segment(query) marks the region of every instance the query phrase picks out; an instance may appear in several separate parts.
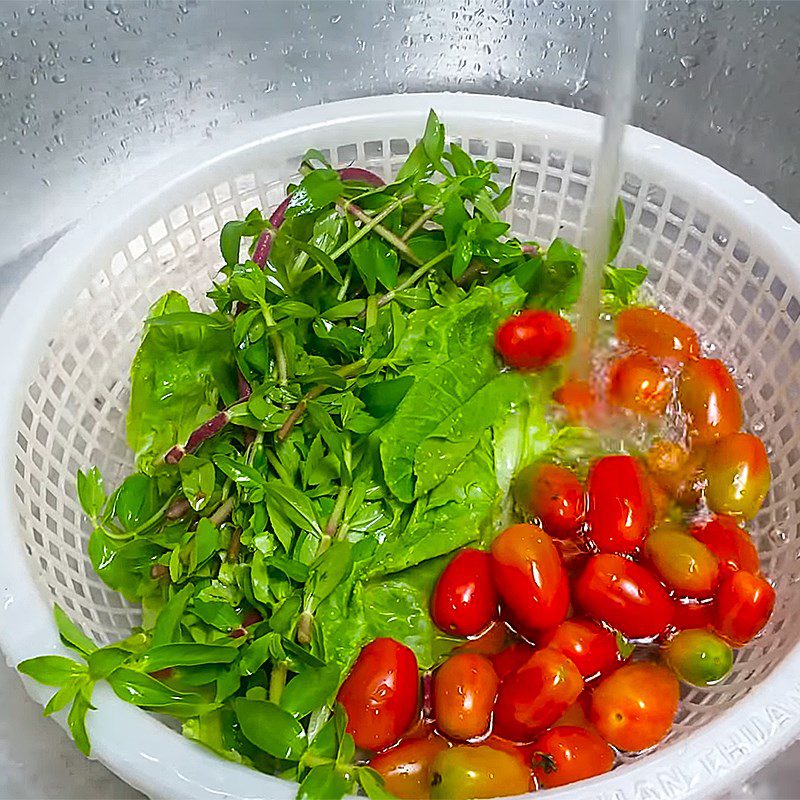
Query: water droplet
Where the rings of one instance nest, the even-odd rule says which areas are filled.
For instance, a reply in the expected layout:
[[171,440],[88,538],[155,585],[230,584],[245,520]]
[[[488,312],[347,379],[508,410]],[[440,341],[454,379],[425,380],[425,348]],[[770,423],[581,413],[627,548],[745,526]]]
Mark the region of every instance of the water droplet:
[[341,14],[336,14],[338,15],[331,16],[329,20],[331,24],[336,24],[341,20],[342,16]]
[[93,62],[93,58],[90,56],[86,56],[82,58],[82,63],[86,64],[90,64]]
[[134,102],[137,107],[142,107],[149,102],[149,95],[145,94],[141,94],[136,97]]
[[85,10],[94,10],[94,1],[92,0],[84,0],[83,5]]
[[400,40],[400,44],[404,47],[411,47],[413,41],[412,37],[406,34],[407,35],[402,36]]
[[680,62],[682,66],[686,69],[691,69],[699,65],[699,61],[695,56],[691,55],[685,55],[680,58]]
[[119,51],[115,50],[111,52],[111,59],[114,64],[119,64],[120,62],[120,58]]
[[250,52],[249,55],[249,60],[252,62],[256,61],[258,56],[257,55],[256,53],[252,52]]
[[60,73],[53,75],[51,79],[53,83],[61,84],[65,83],[67,79],[67,75]]

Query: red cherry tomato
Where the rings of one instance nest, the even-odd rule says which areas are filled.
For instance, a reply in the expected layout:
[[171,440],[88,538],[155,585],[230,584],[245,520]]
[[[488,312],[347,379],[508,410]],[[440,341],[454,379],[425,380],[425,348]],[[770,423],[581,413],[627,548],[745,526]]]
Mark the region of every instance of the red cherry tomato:
[[724,516],[716,516],[706,522],[697,523],[690,528],[690,534],[703,543],[718,559],[721,578],[740,570],[756,574],[761,570],[757,551],[749,535],[743,528],[739,527],[733,518]]
[[348,714],[347,732],[351,733],[357,746],[369,750],[381,750],[397,742],[413,721],[418,709],[419,679],[416,657],[409,648],[390,638],[378,638],[364,647],[339,690],[337,698]]
[[538,517],[544,530],[551,536],[557,538],[566,538],[576,535],[584,519],[585,511],[585,490],[573,472],[563,467],[547,463],[531,464],[521,471],[514,482],[514,495],[519,506],[528,514]]
[[672,621],[673,604],[665,589],[653,574],[643,567],[616,555],[600,554],[591,558],[576,582],[574,588],[574,601],[588,615],[613,627],[629,638],[635,639],[652,637],[662,634]]
[[616,334],[619,339],[634,348],[643,350],[656,358],[667,358],[682,362],[697,358],[700,352],[700,346],[698,336],[688,325],[657,309],[644,307],[631,307],[621,312],[616,319]]
[[699,598],[711,596],[719,580],[719,568],[716,556],[701,542],[686,532],[679,524],[667,522],[655,529],[648,537],[645,543],[644,552],[649,563],[660,578],[680,596]]
[[709,508],[719,513],[741,516],[747,519],[753,518],[761,508],[769,488],[771,478],[767,453],[762,441],[756,436],[746,433],[734,433],[718,440],[710,447],[705,463],[705,470],[707,478],[706,497]]
[[700,496],[697,485],[703,476],[700,469],[705,453],[698,449],[688,451],[676,443],[662,439],[656,441],[648,451],[645,460],[648,472],[655,482],[678,502],[684,505],[695,506]]
[[578,697],[583,689],[583,680],[577,668],[571,660],[554,650],[547,648],[536,652],[525,664],[501,681],[494,712],[494,731],[501,737],[518,742],[529,742],[540,732],[557,720]]
[[489,659],[477,654],[463,653],[451,656],[439,667],[434,676],[434,711],[439,730],[450,738],[462,740],[474,739],[487,733],[491,722],[492,712],[499,683],[498,677]]
[[591,467],[588,479],[588,505],[587,520],[589,524],[591,539],[601,551],[627,553],[635,552],[642,544],[653,522],[653,512],[648,480],[638,460],[625,454],[601,457]]
[[654,663],[644,662],[635,662],[623,666],[601,681],[592,694],[589,717],[603,739],[618,749],[630,752],[640,751],[653,746],[663,739],[670,730],[677,711],[679,699],[679,682],[669,669]]
[[530,749],[533,753],[533,771],[539,787],[545,789],[561,786],[609,772],[614,765],[615,757],[613,749],[596,733],[581,727],[571,726],[556,726],[537,737]]
[[516,641],[500,652],[490,657],[498,678],[502,680],[508,675],[516,670],[529,660],[532,655],[536,652],[535,648],[523,641]]
[[597,413],[597,397],[591,385],[588,381],[575,378],[569,378],[553,394],[554,401],[563,407],[567,420],[573,424],[581,424],[591,420]]
[[742,425],[742,411],[739,393],[728,370],[721,361],[710,359],[699,359],[685,365],[678,387],[678,399],[689,418],[690,432],[694,441],[703,444],[709,443],[715,439],[737,431]]
[[386,790],[401,800],[417,800],[429,798],[430,767],[437,754],[449,747],[446,740],[437,736],[417,739],[406,739],[394,747],[375,756],[370,760],[369,765],[383,777]]
[[525,310],[502,323],[498,328],[495,335],[495,347],[507,365],[520,370],[540,370],[561,359],[569,352],[573,340],[572,328],[566,320],[551,311],[539,310]]
[[773,611],[775,600],[775,592],[771,585],[762,577],[741,571],[729,575],[721,585],[717,594],[715,606],[715,627],[718,633],[732,645],[739,647],[753,639],[766,625]]
[[672,625],[678,630],[705,629],[713,627],[715,615],[714,602],[699,602],[695,600],[676,600],[674,604]]
[[608,380],[608,399],[611,404],[641,415],[659,415],[664,413],[671,399],[673,388],[671,380],[665,370],[651,357],[643,353],[634,353],[613,361],[610,366]]
[[435,586],[431,601],[431,615],[436,625],[443,631],[463,636],[472,636],[486,629],[498,616],[498,600],[491,576],[491,558],[487,552],[467,548],[459,552],[444,569]]
[[545,630],[556,626],[566,617],[569,601],[568,581],[557,550],[549,536],[537,526],[529,524],[518,524],[507,529],[494,540],[491,547],[493,579],[501,598],[512,614],[528,630]]
[[615,635],[591,620],[574,617],[563,621],[556,629],[542,637],[540,643],[565,655],[577,666],[585,681],[599,674],[612,670],[619,662],[619,651]]

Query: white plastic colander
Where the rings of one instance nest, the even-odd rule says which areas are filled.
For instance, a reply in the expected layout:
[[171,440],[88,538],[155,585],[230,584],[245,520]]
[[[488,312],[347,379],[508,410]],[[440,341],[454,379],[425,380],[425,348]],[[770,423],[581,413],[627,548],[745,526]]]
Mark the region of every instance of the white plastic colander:
[[[601,124],[597,116],[549,104],[485,96],[432,94],[364,98],[301,110],[242,129],[235,136],[189,153],[125,188],[57,243],[24,283],[0,320],[0,340],[5,342],[0,397],[0,640],[9,665],[40,654],[64,652],[51,617],[55,600],[100,644],[125,635],[139,614],[96,578],[84,550],[89,532],[75,497],[76,469],[97,463],[111,485],[133,467],[123,432],[129,388],[128,371],[148,306],[167,289],[178,289],[199,307],[219,265],[218,234],[223,223],[258,207],[269,210],[278,204],[303,152],[311,146],[325,151],[334,165],[360,164],[388,178],[409,153],[431,106],[469,153],[499,162],[501,182],[518,175],[508,216],[514,234],[547,243],[558,234],[579,245]],[[624,764],[608,775],[548,793],[553,800],[636,800],[710,797],[750,775],[800,733],[800,615],[791,611],[800,605],[800,418],[793,413],[800,394],[800,226],[759,192],[706,159],[654,135],[632,128],[626,138],[622,195],[630,219],[619,264],[647,264],[651,290],[660,303],[690,323],[735,370],[743,395],[747,426],[766,439],[774,478],[768,501],[752,527],[764,570],[777,589],[777,609],[764,635],[737,654],[733,675],[720,687],[686,692],[674,731],[654,752]],[[295,786],[218,758],[99,685],[87,724],[96,757],[127,782],[154,798],[292,798]],[[26,691],[43,705],[53,690],[25,680]]]

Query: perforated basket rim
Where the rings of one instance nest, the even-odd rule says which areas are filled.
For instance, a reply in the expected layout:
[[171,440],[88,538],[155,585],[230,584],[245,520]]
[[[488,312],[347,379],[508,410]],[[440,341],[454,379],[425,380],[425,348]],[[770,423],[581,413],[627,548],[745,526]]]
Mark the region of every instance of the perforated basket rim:
[[[326,127],[348,125],[363,134],[376,124],[411,120],[421,129],[427,110],[433,106],[445,122],[479,123],[486,136],[503,140],[503,132],[518,126],[550,145],[593,151],[599,139],[600,119],[595,115],[542,102],[479,95],[432,93],[361,98],[295,111],[243,127],[229,137],[195,149],[152,170],[104,202],[58,242],[26,278],[0,318],[0,337],[13,345],[0,356],[5,378],[0,384],[0,419],[5,422],[0,439],[0,642],[9,665],[43,653],[68,653],[60,642],[50,608],[33,575],[21,540],[14,496],[14,436],[26,389],[47,343],[68,308],[98,268],[92,254],[111,251],[107,243],[124,241],[125,231],[139,230],[192,195],[193,186],[228,179],[253,150],[268,151],[268,145],[313,132],[321,138]],[[603,776],[546,794],[553,800],[625,799],[643,797],[706,798],[747,777],[800,734],[800,645],[794,645],[777,668],[732,707],[688,737]],[[198,798],[251,797],[293,798],[295,785],[224,760],[177,734],[143,711],[118,699],[103,683],[95,691],[96,710],[87,719],[94,756],[131,785],[150,796]],[[623,160],[625,167],[718,210],[720,215],[747,221],[745,235],[752,246],[773,263],[790,264],[800,250],[800,226],[763,194],[702,156],[645,131],[630,128],[626,136]],[[52,691],[25,679],[25,689],[42,706]]]

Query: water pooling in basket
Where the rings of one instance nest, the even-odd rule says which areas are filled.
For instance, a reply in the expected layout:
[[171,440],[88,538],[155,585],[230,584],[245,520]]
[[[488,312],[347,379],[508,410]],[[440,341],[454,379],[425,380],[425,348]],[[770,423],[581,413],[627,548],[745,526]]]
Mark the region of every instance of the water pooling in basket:
[[602,136],[597,162],[598,167],[586,217],[587,233],[585,267],[582,290],[578,305],[573,358],[573,368],[579,377],[586,378],[590,369],[590,356],[597,331],[604,274],[611,235],[609,220],[613,220],[618,190],[621,149],[626,125],[630,117],[636,83],[636,66],[643,16],[644,4],[637,2],[616,2],[609,30],[610,41],[607,54],[610,61],[609,71],[609,86],[604,105]]

